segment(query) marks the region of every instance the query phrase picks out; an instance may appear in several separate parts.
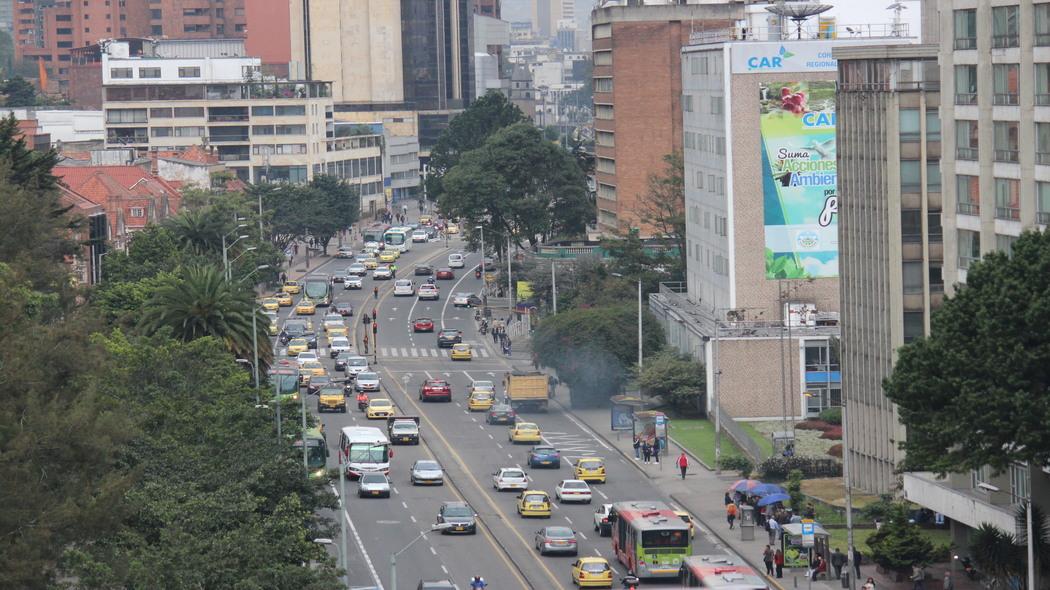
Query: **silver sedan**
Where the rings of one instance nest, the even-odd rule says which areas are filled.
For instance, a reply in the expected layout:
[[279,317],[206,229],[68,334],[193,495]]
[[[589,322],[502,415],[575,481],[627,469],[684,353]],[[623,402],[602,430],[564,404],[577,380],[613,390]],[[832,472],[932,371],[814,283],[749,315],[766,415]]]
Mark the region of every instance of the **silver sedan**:
[[420,459],[415,462],[411,469],[411,483],[414,485],[442,485],[444,476],[443,470],[437,461]]

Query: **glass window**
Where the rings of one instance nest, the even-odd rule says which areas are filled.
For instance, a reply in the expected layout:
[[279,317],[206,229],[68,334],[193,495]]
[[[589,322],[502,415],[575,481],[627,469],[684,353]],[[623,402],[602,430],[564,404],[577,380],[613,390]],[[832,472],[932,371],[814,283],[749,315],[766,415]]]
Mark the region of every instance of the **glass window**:
[[994,121],[994,160],[1000,162],[1017,162],[1019,145],[1018,132],[1019,127],[1017,122],[1007,121]]
[[920,209],[902,209],[901,214],[901,234],[903,243],[916,243],[922,241],[922,213]]
[[977,160],[979,152],[978,147],[978,126],[976,121],[968,120],[956,120],[956,157],[960,160]]
[[274,125],[253,125],[251,131],[252,135],[275,135]]
[[306,114],[305,105],[279,105],[274,107],[274,114],[277,116],[303,116]]
[[1012,251],[1014,243],[1017,241],[1017,237],[1008,235],[996,234],[996,249],[1012,257]]
[[926,182],[928,192],[940,192],[942,183],[939,165],[939,161],[927,161],[926,168]]
[[957,231],[957,236],[959,256],[959,267],[963,269],[969,268],[970,264],[980,258],[980,233],[961,229]]
[[927,141],[941,141],[941,123],[939,117],[938,109],[931,109],[926,111],[926,135]]
[[954,48],[959,50],[970,49],[976,49],[977,28],[976,23],[976,9],[954,10]]
[[154,137],[167,137],[172,136],[173,131],[171,127],[152,127],[151,130],[151,135]]
[[907,261],[902,264],[903,293],[922,293],[924,290],[924,274],[923,263],[919,261]]
[[181,78],[198,78],[201,76],[201,72],[200,67],[178,67],[178,76]]
[[977,176],[965,175],[956,175],[957,185],[956,190],[957,212],[961,214],[972,215],[979,215],[980,208],[979,189],[979,179]]
[[174,136],[179,137],[203,137],[205,134],[205,128],[201,126],[183,126],[183,127],[174,127]]
[[993,47],[998,48],[1017,47],[1019,39],[1019,30],[1018,25],[1019,5],[1013,5],[1011,6],[1000,6],[992,8]]
[[108,109],[106,112],[106,122],[115,124],[138,123],[145,123],[147,120],[147,109]]
[[116,79],[129,79],[133,78],[133,68],[111,68],[110,73],[110,77]]
[[204,117],[205,113],[203,107],[174,107],[174,116],[177,118],[191,118]]
[[161,68],[157,67],[143,67],[139,69],[139,78],[161,78]]
[[910,342],[925,337],[924,312],[920,311],[905,311],[903,314],[903,332],[904,342]]
[[921,171],[921,166],[919,160],[902,160],[900,163],[901,187],[901,192],[919,192],[922,186]]
[[172,118],[172,108],[151,108],[149,111],[149,118]]
[[928,268],[928,272],[930,291],[934,293],[943,293],[943,267],[939,264],[930,264]]
[[1001,178],[995,178],[996,218],[1010,220],[1019,220],[1019,180],[1015,179]]
[[253,106],[251,109],[251,116],[272,116],[274,113],[274,106]]
[[941,211],[929,211],[927,214],[927,231],[928,241],[932,243],[939,243],[943,241],[943,231],[941,223]]
[[1050,63],[1041,62],[1034,64],[1035,72],[1035,104],[1041,106],[1050,106]]
[[1034,6],[1034,17],[1035,35],[1034,44],[1037,46],[1050,46],[1050,3],[1036,3]]
[[955,68],[955,104],[962,105],[969,105],[977,103],[977,69],[975,65],[957,65]]
[[921,122],[919,109],[900,109],[900,142],[919,142],[921,133]]
[[1050,182],[1036,182],[1036,207],[1037,223],[1045,225],[1050,224]]
[[1019,64],[993,64],[993,104],[1000,105],[1016,106],[1018,104],[1019,82]]

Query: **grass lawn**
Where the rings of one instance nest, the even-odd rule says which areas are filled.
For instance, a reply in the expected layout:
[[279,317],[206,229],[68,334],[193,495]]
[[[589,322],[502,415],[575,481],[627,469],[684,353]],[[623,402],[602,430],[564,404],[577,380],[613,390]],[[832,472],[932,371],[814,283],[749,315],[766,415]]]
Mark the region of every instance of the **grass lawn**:
[[[715,468],[714,437],[714,428],[712,423],[705,419],[673,418],[670,422],[669,434],[680,444],[697,456],[710,467]],[[728,436],[722,436],[722,453],[723,457],[734,456],[745,456],[742,452]]]
[[[950,544],[950,535],[948,530],[936,529],[923,529],[922,533],[926,537],[937,547]],[[867,544],[867,540],[875,531],[875,529],[858,529],[854,528],[854,542],[856,547],[865,555],[870,555],[871,551]],[[847,546],[847,531],[845,528],[827,529],[831,537],[830,541],[832,548],[839,548],[845,551]]]
[[770,437],[757,430],[754,426],[747,422],[739,421],[736,423],[756,442],[758,446],[763,452],[765,457],[771,456],[773,452],[772,442]]

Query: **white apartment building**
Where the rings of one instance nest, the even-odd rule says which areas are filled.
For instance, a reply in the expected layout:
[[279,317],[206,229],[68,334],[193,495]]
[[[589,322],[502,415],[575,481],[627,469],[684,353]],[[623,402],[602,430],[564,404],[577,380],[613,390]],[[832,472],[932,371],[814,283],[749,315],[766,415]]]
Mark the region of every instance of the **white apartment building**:
[[363,212],[373,211],[383,203],[383,176],[382,135],[370,132],[337,137],[333,123],[333,102],[330,82],[262,79],[259,58],[248,57],[192,58],[129,57],[126,45],[115,41],[107,46],[102,62],[106,147],[129,147],[141,151],[176,150],[193,145],[204,145],[245,182],[305,182],[324,171],[359,187]]

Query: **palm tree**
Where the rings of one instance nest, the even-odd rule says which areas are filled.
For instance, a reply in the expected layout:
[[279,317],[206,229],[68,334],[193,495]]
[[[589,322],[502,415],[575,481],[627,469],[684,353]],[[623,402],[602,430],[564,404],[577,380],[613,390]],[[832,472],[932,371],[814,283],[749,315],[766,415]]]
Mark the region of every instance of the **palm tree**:
[[153,332],[165,327],[173,329],[175,337],[188,341],[207,336],[212,336],[221,339],[233,355],[242,358],[251,358],[253,353],[252,314],[256,314],[257,338],[259,343],[260,369],[266,369],[272,359],[266,327],[269,321],[257,307],[251,291],[224,279],[221,269],[211,265],[186,268],[177,276],[170,278],[154,292],[153,296],[147,303],[141,323],[142,327]]
[[221,253],[221,242],[223,233],[225,229],[208,208],[192,210],[192,209],[182,211],[176,216],[168,220],[167,224],[178,242],[182,247],[196,254]]

